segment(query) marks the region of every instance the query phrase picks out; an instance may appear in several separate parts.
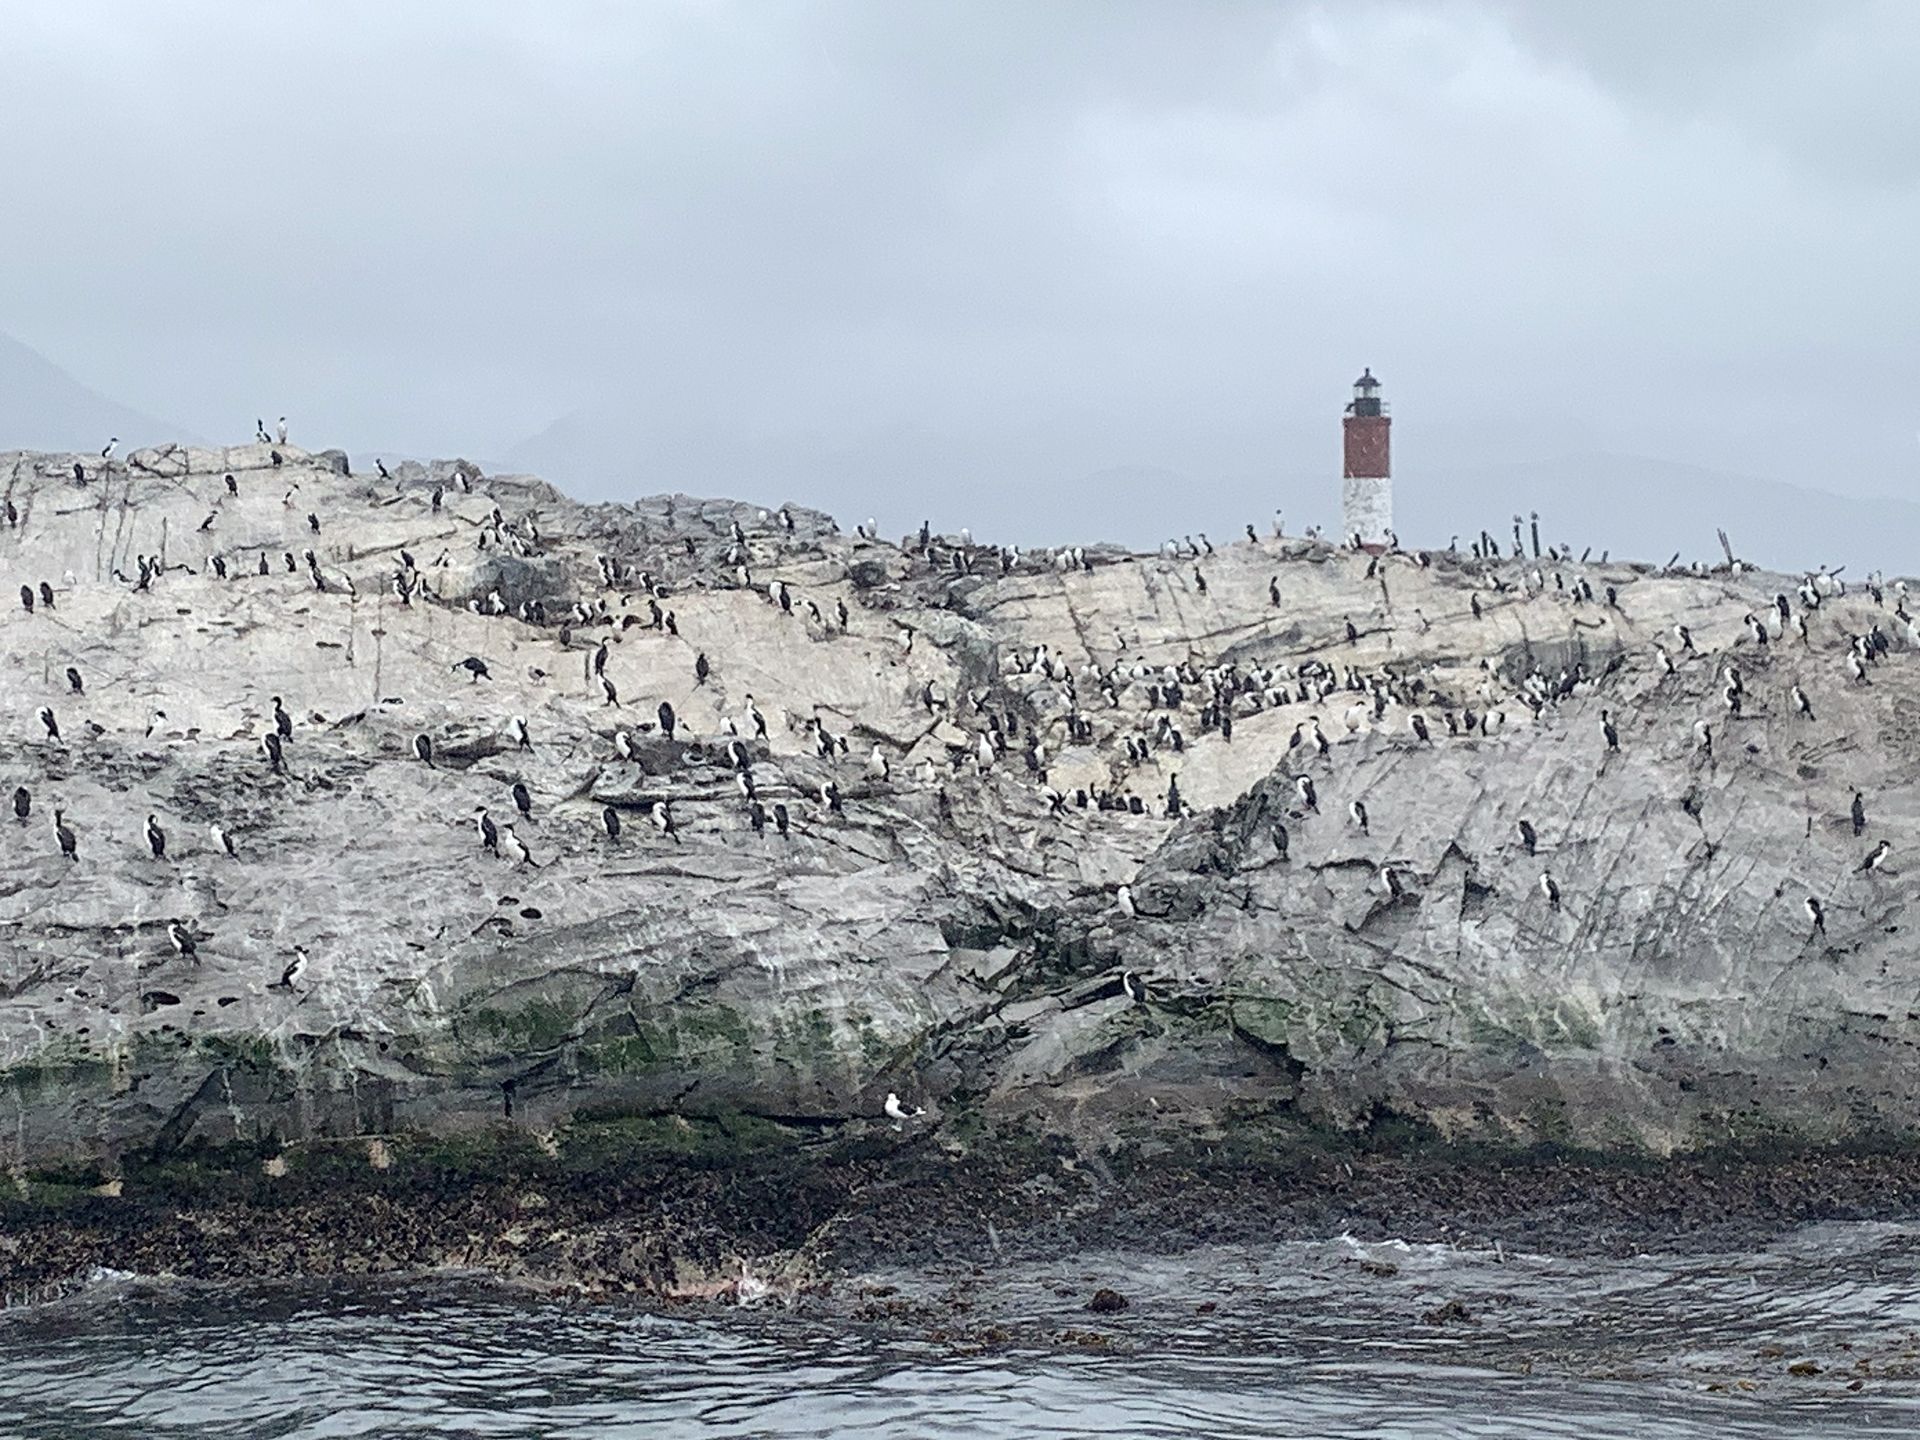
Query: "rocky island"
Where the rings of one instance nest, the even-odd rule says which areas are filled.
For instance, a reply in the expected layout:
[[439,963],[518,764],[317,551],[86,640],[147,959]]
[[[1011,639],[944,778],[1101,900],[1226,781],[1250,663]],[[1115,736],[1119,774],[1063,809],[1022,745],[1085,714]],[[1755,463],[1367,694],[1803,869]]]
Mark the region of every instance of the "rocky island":
[[962,536],[846,534],[818,511],[672,496],[598,506],[460,461],[362,470],[344,455],[268,444],[99,456],[0,455],[9,600],[0,628],[0,1145],[10,1179],[0,1269],[11,1285],[50,1285],[88,1263],[235,1275],[452,1265],[686,1294],[868,1248],[1098,1232],[1138,1200],[1157,1234],[1209,1235],[1211,1212],[1254,1226],[1438,1213],[1435,1187],[1490,1226],[1521,1156],[1544,1203],[1676,1206],[1732,1153],[1763,1156],[1741,1202],[1815,1214],[1842,1191],[1910,1203],[1920,1005],[1902,862],[1920,768],[1920,644],[1901,583],[1449,549],[1373,553],[1258,532],[1137,554],[1103,544],[1026,554]]

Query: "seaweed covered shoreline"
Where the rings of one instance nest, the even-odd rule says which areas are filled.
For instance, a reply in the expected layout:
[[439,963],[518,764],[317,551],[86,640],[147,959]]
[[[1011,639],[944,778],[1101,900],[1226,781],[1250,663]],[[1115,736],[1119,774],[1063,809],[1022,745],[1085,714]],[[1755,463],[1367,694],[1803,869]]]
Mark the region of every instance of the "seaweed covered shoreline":
[[1020,1126],[981,1131],[968,1140],[857,1124],[831,1136],[739,1116],[581,1121],[546,1137],[509,1130],[451,1140],[394,1138],[307,1144],[264,1155],[252,1147],[210,1148],[126,1167],[111,1180],[84,1170],[21,1175],[0,1210],[0,1289],[15,1299],[54,1297],[96,1268],[217,1281],[469,1271],[588,1298],[729,1299],[746,1291],[815,1291],[863,1270],[1051,1259],[1087,1250],[1173,1253],[1198,1246],[1331,1237],[1449,1242],[1570,1254],[1743,1248],[1816,1220],[1906,1219],[1920,1212],[1920,1149],[1911,1146],[1749,1147],[1663,1158],[1459,1145],[1405,1133],[1336,1136],[1260,1119],[1211,1142],[1085,1152],[1063,1137]]

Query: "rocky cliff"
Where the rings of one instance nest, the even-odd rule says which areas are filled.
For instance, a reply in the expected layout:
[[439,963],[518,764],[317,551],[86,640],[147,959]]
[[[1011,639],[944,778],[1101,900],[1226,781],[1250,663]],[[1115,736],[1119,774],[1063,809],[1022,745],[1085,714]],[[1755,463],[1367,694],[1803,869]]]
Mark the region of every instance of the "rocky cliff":
[[876,1124],[889,1091],[925,1112],[902,1131],[1015,1114],[1082,1137],[1214,1132],[1237,1116],[1274,1113],[1337,1129],[1405,1116],[1453,1135],[1667,1151],[1755,1138],[1829,1139],[1910,1132],[1920,1080],[1920,967],[1906,931],[1905,839],[1915,826],[1919,674],[1901,595],[1741,571],[1351,550],[1271,536],[1144,556],[1103,549],[1020,556],[961,538],[846,535],[821,514],[675,496],[583,507],[537,481],[450,464],[348,474],[345,456],[257,446],[99,457],[0,455],[7,604],[0,636],[0,1151],[14,1167],[169,1153],[190,1144],[521,1127],[541,1136],[572,1115],[752,1115],[800,1127]]

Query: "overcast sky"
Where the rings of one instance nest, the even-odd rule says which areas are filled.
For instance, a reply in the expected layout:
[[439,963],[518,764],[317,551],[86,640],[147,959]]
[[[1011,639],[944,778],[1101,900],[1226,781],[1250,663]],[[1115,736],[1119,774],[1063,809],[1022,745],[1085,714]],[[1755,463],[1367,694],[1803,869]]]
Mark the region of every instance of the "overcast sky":
[[0,120],[6,181],[0,327],[108,396],[210,437],[245,438],[256,415],[287,412],[308,443],[543,462],[594,494],[727,485],[913,519],[1085,507],[1090,474],[1170,472],[1237,517],[1312,498],[1300,486],[1338,473],[1338,412],[1363,364],[1385,378],[1400,481],[1567,453],[1640,454],[1867,496],[1920,490],[1920,5],[1908,0],[1538,0],[1319,4],[1087,3],[311,3],[0,1]]

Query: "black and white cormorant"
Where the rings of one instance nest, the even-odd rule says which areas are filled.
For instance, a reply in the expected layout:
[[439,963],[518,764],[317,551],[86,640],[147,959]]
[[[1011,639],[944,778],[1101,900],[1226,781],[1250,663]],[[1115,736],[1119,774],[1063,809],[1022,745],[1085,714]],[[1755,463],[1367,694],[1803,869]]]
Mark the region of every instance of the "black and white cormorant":
[[197,959],[197,948],[192,932],[183,924],[176,920],[168,923],[168,936],[174,950],[181,957],[189,959]]
[[143,834],[154,858],[165,859],[166,836],[155,815],[151,813],[147,816]]
[[231,858],[238,858],[236,846],[231,834],[221,825],[217,822],[210,824],[209,831],[215,848]]
[[617,840],[621,830],[621,821],[617,810],[611,806],[605,806],[602,813],[602,821],[605,832],[610,840]]
[[1879,841],[1874,849],[1868,854],[1857,868],[1857,873],[1873,873],[1883,865],[1892,847],[1889,841],[1883,838]]
[[482,848],[497,855],[499,851],[498,847],[499,833],[497,827],[484,806],[476,810],[475,821]]
[[1850,809],[1850,814],[1854,836],[1860,836],[1866,827],[1867,819],[1863,793],[1856,789],[1853,793]]
[[23,822],[29,818],[31,811],[31,798],[30,793],[25,786],[18,786],[12,794],[12,807],[16,820]]
[[530,818],[531,806],[531,793],[522,781],[516,780],[512,785],[510,793],[516,808],[523,818]]
[[412,743],[412,749],[417,759],[431,766],[433,750],[430,737],[424,733],[415,734]]
[[1821,901],[1815,896],[1809,895],[1804,898],[1804,908],[1813,927],[1815,933],[1825,935],[1824,908]]
[[457,670],[464,669],[470,674],[470,680],[476,682],[481,678],[491,679],[487,664],[478,657],[470,656],[450,667]]
[[1538,883],[1539,887],[1551,910],[1557,911],[1560,907],[1561,901],[1561,895],[1560,888],[1550,873],[1543,872]]
[[54,713],[50,706],[43,706],[37,710],[37,716],[45,729],[49,739],[58,742],[60,738],[60,734]]
[[508,825],[502,833],[506,856],[517,864],[534,865],[530,850],[517,834],[513,825]]
[[274,727],[278,735],[284,740],[292,737],[293,727],[291,717],[285,709],[281,696],[275,695],[271,699]]

